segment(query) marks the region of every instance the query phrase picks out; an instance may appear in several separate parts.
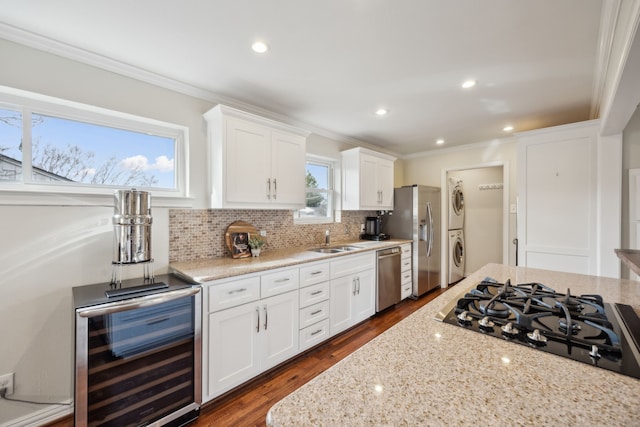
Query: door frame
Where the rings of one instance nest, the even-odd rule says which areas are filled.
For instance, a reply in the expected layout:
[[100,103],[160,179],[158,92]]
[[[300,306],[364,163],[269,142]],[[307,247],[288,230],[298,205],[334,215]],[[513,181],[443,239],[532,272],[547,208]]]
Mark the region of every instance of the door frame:
[[[502,205],[502,230],[503,234],[502,243],[502,264],[509,265],[509,236],[510,224],[509,220],[510,210],[509,208],[511,188],[509,179],[510,175],[509,161],[494,161],[476,164],[456,167],[442,168],[441,173],[441,212],[442,223],[441,232],[441,241],[446,244],[441,245],[441,273],[445,278],[449,269],[448,260],[449,256],[448,247],[448,228],[443,225],[447,223],[448,213],[448,201],[449,197],[448,180],[448,173],[450,172],[497,167],[502,167],[503,200]],[[448,280],[442,280],[441,288],[448,288]]]

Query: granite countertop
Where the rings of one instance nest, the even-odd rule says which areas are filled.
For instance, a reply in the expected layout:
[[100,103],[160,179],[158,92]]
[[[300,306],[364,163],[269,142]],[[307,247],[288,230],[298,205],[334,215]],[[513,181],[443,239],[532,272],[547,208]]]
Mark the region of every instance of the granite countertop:
[[478,271],[274,405],[267,415],[267,426],[363,426],[516,425],[562,425],[571,426],[594,425],[623,426],[638,425],[640,418],[640,380],[498,339],[434,320],[438,312],[488,275],[502,282],[509,278],[515,283],[539,282],[565,293],[568,287],[573,294],[600,293],[606,302],[625,302],[640,311],[640,287],[637,282],[489,264]]
[[335,243],[328,247],[333,247],[349,245],[358,249],[330,254],[314,252],[308,249],[313,248],[324,247],[319,245],[281,250],[263,250],[260,256],[236,259],[230,257],[224,258],[212,258],[199,260],[171,263],[169,267],[170,272],[195,283],[202,283],[214,280],[284,267],[293,266],[305,263],[325,260],[400,245],[406,243],[411,243],[411,240],[395,239],[380,241],[368,241],[360,240]]

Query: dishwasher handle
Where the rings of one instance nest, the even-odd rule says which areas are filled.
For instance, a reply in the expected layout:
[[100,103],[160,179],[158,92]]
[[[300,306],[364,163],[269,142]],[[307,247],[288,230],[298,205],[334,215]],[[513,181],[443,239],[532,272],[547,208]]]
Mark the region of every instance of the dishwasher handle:
[[387,249],[378,251],[378,259],[382,259],[394,256],[400,255],[401,251],[401,247],[395,247]]

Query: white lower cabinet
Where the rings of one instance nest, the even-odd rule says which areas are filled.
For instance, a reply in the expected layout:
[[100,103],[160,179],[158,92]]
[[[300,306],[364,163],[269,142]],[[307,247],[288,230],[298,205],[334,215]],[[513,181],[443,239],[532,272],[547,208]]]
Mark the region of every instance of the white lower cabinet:
[[330,334],[334,335],[362,321],[375,314],[375,252],[362,255],[356,255],[342,258],[331,263],[330,315]]
[[280,278],[275,278],[276,273],[248,278],[243,278],[222,284],[212,284],[208,287],[209,307],[225,306],[217,301],[221,296],[227,299],[240,300],[239,295],[251,294],[256,284],[274,283],[262,289],[263,294],[270,294],[276,286],[283,292],[266,298],[257,298],[253,301],[209,313],[203,332],[203,372],[204,376],[203,387],[204,402],[209,400],[296,355],[299,351],[299,305],[298,276],[290,271],[283,271]]
[[203,358],[203,403],[228,391],[265,371],[322,342],[375,314],[375,251],[366,253],[341,256],[330,262],[326,261],[306,264],[299,268],[286,268],[223,279],[203,284],[205,296],[202,338]]

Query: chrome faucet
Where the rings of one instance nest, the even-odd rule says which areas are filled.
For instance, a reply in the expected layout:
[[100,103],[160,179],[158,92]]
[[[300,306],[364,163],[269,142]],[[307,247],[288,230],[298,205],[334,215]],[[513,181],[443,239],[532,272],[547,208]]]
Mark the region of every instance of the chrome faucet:
[[330,231],[327,229],[325,232],[325,245],[328,246],[330,245]]

